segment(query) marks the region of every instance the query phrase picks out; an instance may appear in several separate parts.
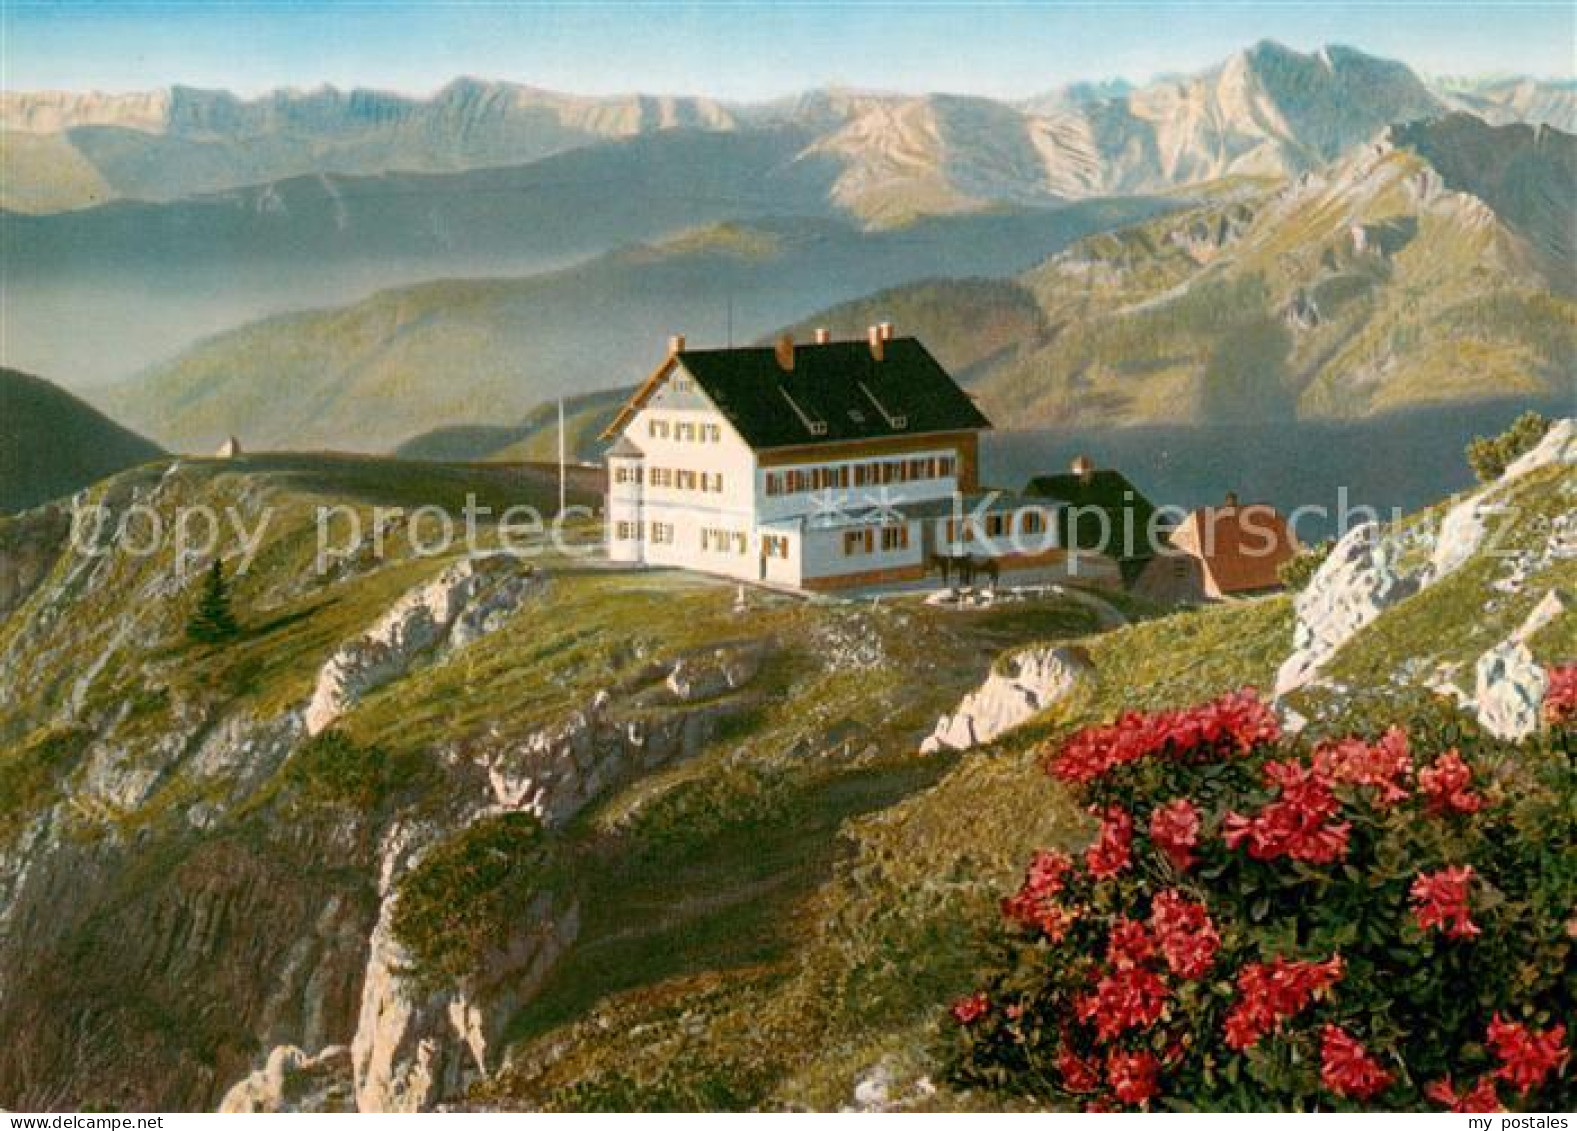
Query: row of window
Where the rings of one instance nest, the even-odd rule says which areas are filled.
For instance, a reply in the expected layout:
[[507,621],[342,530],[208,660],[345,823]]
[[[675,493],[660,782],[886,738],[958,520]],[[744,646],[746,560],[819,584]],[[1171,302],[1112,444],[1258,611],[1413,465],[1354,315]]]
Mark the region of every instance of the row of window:
[[956,475],[957,461],[955,456],[931,456],[899,460],[870,461],[860,463],[769,471],[766,476],[766,495],[772,496],[830,489],[843,489],[946,478]]
[[[846,530],[843,536],[843,552],[845,556],[875,553],[878,545],[885,554],[909,548],[909,529],[906,524]],[[946,523],[946,541],[951,542],[975,540],[982,538],[1001,539],[1013,536],[1014,514],[998,513],[985,516],[983,526],[975,520],[965,520],[961,529],[958,519],[948,519]],[[704,527],[700,532],[701,547],[704,551],[745,553],[748,539],[743,532]],[[790,541],[785,535],[762,534],[762,552],[764,557],[788,559],[790,551]],[[1019,535],[1037,535],[1045,531],[1045,515],[1036,509],[1017,513]],[[644,535],[644,523],[619,521],[614,529],[617,540],[640,540]],[[672,523],[652,522],[651,539],[654,544],[673,544],[676,539]]]
[[[946,521],[946,541],[951,542],[977,540],[982,538],[999,539],[1012,537],[1014,514],[1005,512],[985,515],[983,525],[974,519],[959,520],[953,517]],[[1045,512],[1036,509],[1017,512],[1019,535],[1038,535],[1045,531]]]
[[906,524],[877,528],[873,527],[844,531],[843,552],[845,556],[851,556],[875,553],[878,543],[883,553],[889,553],[907,549],[909,545],[909,530]]
[[[747,546],[747,536],[742,532],[716,528],[703,528],[699,533],[702,551],[712,552],[745,554]],[[790,542],[787,536],[764,534],[762,538],[762,553],[764,557],[786,559],[790,557]],[[645,523],[618,520],[615,524],[615,539],[622,541],[639,541],[644,537]],[[674,543],[674,527],[667,523],[653,522],[651,526],[652,543],[670,545]]]
[[[649,478],[651,486],[655,488],[668,488],[709,493],[722,493],[724,488],[722,473],[680,468],[678,469],[654,467],[650,469]],[[640,469],[635,469],[638,476]],[[640,482],[637,477],[633,482]]]
[[654,416],[648,419],[648,436],[654,439],[671,439],[681,442],[721,443],[721,424],[700,421],[682,420],[671,420]]
[[727,553],[731,551],[739,555],[745,554],[748,542],[745,532],[716,528],[702,528],[700,532],[701,549],[705,552]]

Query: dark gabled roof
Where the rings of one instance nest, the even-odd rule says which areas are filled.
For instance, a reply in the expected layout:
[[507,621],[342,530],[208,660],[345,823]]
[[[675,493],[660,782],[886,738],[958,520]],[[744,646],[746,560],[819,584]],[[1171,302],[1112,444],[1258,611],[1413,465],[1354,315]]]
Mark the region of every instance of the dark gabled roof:
[[[1066,544],[1081,543],[1077,548],[1106,552],[1122,560],[1147,559],[1154,555],[1146,534],[1157,508],[1123,473],[1108,469],[1095,471],[1087,477],[1074,473],[1039,476],[1028,482],[1024,495],[1055,500],[1068,504],[1062,515],[1062,533]],[[1104,546],[1099,522],[1081,522],[1077,512],[1103,511],[1107,514],[1111,541]],[[1123,546],[1125,509],[1131,513],[1134,545]]]
[[866,340],[796,345],[793,370],[783,370],[772,347],[682,351],[677,360],[754,450],[991,428],[990,423],[965,393],[916,338],[895,338],[884,343],[884,360],[876,361]]

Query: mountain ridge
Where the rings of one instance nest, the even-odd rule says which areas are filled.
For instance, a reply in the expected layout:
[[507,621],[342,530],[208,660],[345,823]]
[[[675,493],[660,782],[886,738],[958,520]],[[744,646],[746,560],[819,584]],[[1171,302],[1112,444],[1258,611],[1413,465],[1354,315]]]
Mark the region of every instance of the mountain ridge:
[[164,455],[160,448],[120,425],[91,406],[44,379],[9,368],[0,368],[0,514],[23,510],[72,493],[108,475]]
[[[1079,421],[1089,428],[1149,423],[1276,423],[1298,418],[1365,416],[1416,405],[1525,396],[1540,400],[1570,394],[1577,321],[1569,280],[1573,256],[1551,188],[1568,181],[1577,140],[1547,128],[1491,127],[1463,115],[1420,127],[1400,127],[1340,162],[1279,187],[1229,186],[1190,206],[1090,235],[1013,279],[937,280],[934,262],[964,263],[958,250],[991,230],[988,216],[933,220],[916,229],[861,231],[832,220],[722,225],[620,252],[553,276],[415,287],[300,319],[260,323],[223,335],[115,390],[106,404],[166,442],[207,447],[231,431],[265,445],[305,442],[387,448],[438,425],[513,425],[538,403],[562,394],[630,384],[668,332],[722,338],[724,326],[695,313],[739,304],[737,333],[751,339],[785,324],[803,334],[817,324],[850,331],[884,314],[926,337],[981,397],[988,415],[1026,429]],[[372,432],[323,411],[327,401],[288,421],[258,401],[288,373],[350,411],[380,380],[394,383],[378,404],[407,406]],[[841,308],[809,300],[832,277],[848,292],[877,269],[882,256],[917,272],[880,293],[848,293]],[[410,399],[425,373],[445,375],[443,396]],[[787,317],[763,320],[762,281]],[[1492,170],[1522,169],[1513,185]],[[360,343],[346,355],[333,342]]]
[[[1459,113],[1427,123],[1396,126],[1344,159],[1280,186],[1225,194],[1177,213],[1087,238],[1013,281],[1034,296],[1043,328],[1006,351],[956,323],[945,334],[950,349],[962,356],[992,356],[970,376],[988,414],[1028,426],[1247,423],[1274,425],[1297,418],[1361,417],[1423,404],[1577,396],[1571,363],[1577,352],[1574,252],[1563,186],[1577,180],[1577,139],[1549,127],[1491,126]],[[885,315],[913,328],[947,303],[945,282],[933,281],[881,295]],[[848,308],[825,309],[801,322],[842,326],[849,322]]]
[[662,240],[617,249],[571,267],[519,278],[461,278],[387,289],[357,303],[274,317],[220,333],[129,381],[94,393],[101,402],[174,447],[205,450],[232,432],[252,447],[323,446],[385,451],[420,432],[445,425],[512,425],[548,398],[628,385],[650,369],[670,333],[685,332],[695,341],[747,340],[824,303],[926,276],[940,260],[973,274],[1013,273],[1081,236],[1170,206],[1143,197],[1114,201],[1086,201],[1057,211],[1023,210],[933,218],[902,229],[866,231],[839,219],[807,217],[712,224]]
[[[1305,54],[1265,39],[1197,72],[1133,83],[1123,78],[1080,82],[1018,101],[937,92],[910,94],[826,86],[754,104],[669,94],[575,95],[508,81],[459,77],[426,97],[365,88],[277,89],[246,99],[229,91],[180,86],[121,95],[46,91],[0,93],[0,130],[23,155],[48,149],[53,167],[77,161],[94,171],[100,186],[60,178],[38,159],[16,163],[0,207],[28,211],[81,208],[119,197],[161,201],[320,173],[450,172],[522,164],[586,145],[676,129],[736,132],[779,125],[806,128],[822,134],[806,151],[834,154],[849,163],[838,199],[866,219],[883,222],[923,207],[968,207],[982,187],[1019,202],[1160,188],[1237,171],[1297,173],[1388,123],[1463,107],[1502,123],[1516,119],[1570,128],[1577,119],[1577,90],[1526,77],[1440,89],[1429,85],[1404,64],[1334,43]],[[958,172],[975,166],[993,170],[983,183]]]

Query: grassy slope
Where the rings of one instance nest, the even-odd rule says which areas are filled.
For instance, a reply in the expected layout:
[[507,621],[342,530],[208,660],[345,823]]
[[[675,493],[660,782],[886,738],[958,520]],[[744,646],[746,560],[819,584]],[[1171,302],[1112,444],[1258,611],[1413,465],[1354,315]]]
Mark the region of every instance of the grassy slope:
[[[1085,641],[1098,672],[1097,682],[986,752],[965,755],[931,788],[844,826],[852,849],[798,920],[804,933],[791,955],[732,972],[673,978],[611,999],[578,1022],[525,1041],[505,1077],[482,1092],[487,1102],[561,1107],[799,1105],[823,1108],[848,1104],[853,1081],[885,1059],[901,1082],[934,1072],[942,1005],[974,984],[998,905],[1036,847],[1082,845],[1090,824],[1038,768],[1035,744],[1085,722],[1109,718],[1125,709],[1179,706],[1244,685],[1268,686],[1291,643],[1290,599],[1279,597],[1152,620]],[[1558,561],[1520,595],[1495,597],[1484,609],[1485,584],[1505,566],[1480,559],[1363,631],[1341,655],[1332,675],[1368,683],[1376,692],[1358,707],[1395,709],[1392,677],[1430,675],[1438,662],[1469,659],[1505,635],[1549,587],[1577,587],[1577,566]],[[1526,510],[1506,545],[1516,548],[1543,546],[1550,516],[1570,508],[1572,471],[1553,469],[1524,481],[1511,499]],[[1577,617],[1569,613],[1532,642],[1543,664],[1577,660]],[[926,1103],[945,1107],[964,1101],[943,1091]]]
[[[0,797],[8,835],[63,798],[68,841],[91,855],[71,911],[51,914],[48,956],[17,975],[0,1018],[35,1033],[26,1047],[0,1054],[0,1073],[35,1100],[46,1081],[66,1100],[130,1107],[207,1104],[261,1055],[252,1030],[293,945],[324,930],[312,918],[330,906],[346,920],[324,1009],[333,1039],[348,1040],[377,834],[397,810],[440,813],[478,780],[449,757],[475,740],[517,741],[538,726],[562,721],[608,687],[626,711],[656,719],[676,709],[654,693],[653,665],[722,640],[757,640],[768,654],[757,681],[725,700],[733,719],[692,759],[613,791],[557,839],[586,918],[581,944],[516,1032],[539,1032],[611,993],[683,976],[783,960],[798,940],[807,898],[832,874],[844,821],[925,789],[950,763],[911,753],[936,716],[983,675],[998,652],[1033,638],[1084,635],[1094,624],[1085,607],[1057,601],[954,616],[922,607],[852,607],[760,595],[746,618],[733,612],[734,586],[671,574],[616,574],[550,555],[540,560],[550,577],[530,608],[484,642],[372,694],[340,727],[358,743],[380,745],[403,766],[448,767],[416,776],[421,792],[350,814],[309,799],[286,771],[220,771],[165,740],[237,715],[266,721],[304,704],[323,659],[448,558],[420,559],[405,550],[373,573],[317,583],[302,576],[315,547],[312,515],[319,504],[374,506],[458,505],[467,490],[493,505],[549,495],[552,486],[507,470],[338,457],[254,456],[131,471],[95,489],[99,498],[147,500],[164,512],[194,502],[274,514],[256,564],[234,587],[245,636],[222,650],[191,645],[181,634],[197,575],[175,584],[170,556],[107,558],[96,581],[69,580],[82,563],[63,557],[38,595],[0,623],[0,663],[15,694],[0,709]],[[128,809],[83,788],[89,765],[126,774],[157,770],[150,797]],[[163,927],[195,902],[235,907],[247,927],[198,937]],[[88,1017],[101,1035],[90,1050],[72,1037]]]
[[115,423],[79,399],[41,379],[10,369],[0,369],[0,512],[18,511],[74,492],[92,482],[123,468],[153,459],[162,454],[156,446]]
[[[430,759],[487,732],[509,740],[582,707],[599,688],[651,718],[674,709],[650,692],[652,664],[722,641],[758,641],[768,650],[761,675],[729,700],[733,718],[694,758],[614,789],[558,836],[556,848],[585,915],[582,937],[535,1001],[512,1021],[516,1065],[481,1097],[509,1105],[703,1107],[847,1103],[852,1080],[884,1056],[917,1074],[929,1070],[940,1005],[971,982],[999,899],[1036,846],[1079,844],[1088,825],[1035,766],[1035,741],[1127,707],[1179,705],[1243,684],[1267,685],[1290,643],[1291,612],[1286,597],[1181,614],[1094,637],[1087,612],[1058,602],[952,615],[912,604],[824,605],[759,595],[747,617],[733,613],[733,587],[675,574],[616,574],[548,558],[550,581],[528,611],[483,643],[376,692],[343,721],[345,734],[399,755]],[[249,790],[178,761],[136,812],[79,802],[70,818],[86,844],[137,835],[139,864],[92,872],[56,945],[12,1001],[45,1048],[111,1001],[106,1048],[139,1051],[134,1086],[125,1052],[106,1052],[91,1071],[117,1103],[206,1102],[258,1054],[247,1029],[259,977],[334,896],[366,917],[369,856],[383,813],[358,816],[350,842],[279,780]],[[252,457],[238,463],[188,462],[157,489],[160,507],[194,500],[277,509],[265,551],[236,594],[249,635],[221,653],[194,648],[180,639],[184,603],[142,599],[171,563],[114,560],[110,577],[47,634],[28,634],[35,607],[0,622],[0,658],[25,692],[0,710],[0,743],[47,773],[0,774],[0,797],[20,816],[73,791],[82,737],[50,723],[76,694],[78,724],[111,738],[133,757],[178,720],[211,708],[269,717],[306,699],[318,663],[442,560],[406,557],[361,578],[301,589],[299,574],[312,549],[310,513],[322,501],[408,506],[478,490],[491,503],[522,493],[518,472],[353,459]],[[1084,637],[1100,679],[1026,730],[982,753],[926,759],[912,755],[918,738],[1002,652],[1035,639]],[[1379,685],[1395,667],[1476,654],[1488,636],[1516,623],[1547,582],[1577,585],[1571,562],[1560,563],[1533,589],[1485,612],[1474,604],[1486,580],[1481,562],[1389,614],[1342,655],[1337,673]],[[185,965],[184,989],[145,975],[163,938],[146,926],[196,898],[223,898],[267,918],[243,937],[247,959],[230,950]],[[1571,496],[1570,472],[1532,476],[1517,492],[1530,511],[1511,543],[1536,546]],[[132,604],[137,630],[79,691],[76,681]],[[1535,641],[1542,661],[1577,657],[1570,616]],[[230,807],[224,820],[196,832],[185,816],[198,802]],[[441,812],[453,779],[397,803]],[[160,472],[131,471],[102,489],[155,488]]]
[[[316,669],[341,641],[363,629],[409,586],[442,568],[445,559],[417,559],[401,538],[391,538],[391,561],[371,573],[316,582],[305,574],[315,549],[314,517],[318,505],[353,506],[369,528],[374,507],[459,506],[469,491],[491,506],[552,498],[553,485],[520,472],[344,458],[277,456],[135,468],[92,488],[92,497],[119,510],[135,500],[153,506],[168,524],[179,507],[201,504],[236,513],[252,528],[265,510],[272,514],[254,569],[234,582],[234,605],[246,629],[241,639],[219,650],[191,644],[183,632],[200,571],[177,574],[171,549],[146,557],[116,551],[93,565],[70,552],[58,558],[40,590],[0,624],[0,851],[37,830],[36,817],[61,826],[57,849],[31,867],[70,876],[71,899],[51,898],[49,883],[28,890],[17,935],[8,936],[0,1030],[29,1033],[27,1042],[0,1042],[0,1102],[7,1106],[202,1109],[256,1063],[259,1033],[326,1023],[343,1038],[355,1020],[365,939],[377,911],[372,869],[384,813],[313,803],[278,779],[266,739],[252,739],[239,763],[219,767],[201,754],[202,742],[227,721],[255,719],[266,726],[310,695]],[[303,998],[277,992],[298,977],[303,956],[316,963],[320,981]],[[428,795],[404,800],[441,812],[454,785],[439,780]],[[122,786],[145,780],[148,795],[130,806],[117,800]]]

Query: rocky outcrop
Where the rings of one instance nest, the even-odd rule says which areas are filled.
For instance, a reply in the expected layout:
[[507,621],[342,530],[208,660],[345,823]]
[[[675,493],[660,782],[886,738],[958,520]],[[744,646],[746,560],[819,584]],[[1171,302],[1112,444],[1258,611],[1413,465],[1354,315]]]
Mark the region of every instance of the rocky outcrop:
[[762,649],[732,647],[718,649],[703,655],[683,658],[674,664],[665,684],[676,700],[686,703],[712,699],[742,687],[755,677],[760,663]]
[[263,1066],[233,1086],[221,1101],[219,1111],[224,1114],[247,1113],[345,1112],[354,1111],[354,1096],[350,1067],[350,1050],[344,1046],[330,1046],[314,1057],[293,1046],[281,1046],[274,1049]]
[[[1373,522],[1360,525],[1343,537],[1294,603],[1296,618],[1292,651],[1278,671],[1275,694],[1279,698],[1315,682],[1321,670],[1351,638],[1389,608],[1451,575],[1483,548],[1507,488],[1521,478],[1544,467],[1577,464],[1577,421],[1570,418],[1557,421],[1535,447],[1510,464],[1499,479],[1454,504],[1442,519],[1427,561],[1420,567],[1404,574],[1399,565],[1405,546],[1400,539]],[[1563,525],[1552,534],[1547,558],[1558,557],[1568,535]],[[1492,687],[1516,676],[1512,671],[1492,664],[1488,674]]]
[[852,1095],[852,1103],[842,1109],[847,1112],[882,1112],[903,1111],[924,1103],[936,1094],[936,1088],[928,1075],[908,1080],[891,1058],[884,1058],[856,1079]]
[[954,712],[940,718],[932,734],[922,742],[921,753],[930,753],[943,749],[965,750],[988,743],[1032,718],[1069,693],[1082,680],[1094,673],[1087,653],[1076,647],[1037,647],[1013,655],[976,690],[965,697]]
[[509,554],[470,557],[447,568],[437,577],[405,593],[367,632],[343,645],[322,667],[304,719],[307,733],[316,736],[367,694],[406,673],[417,658],[442,647],[459,648],[494,630],[517,609],[534,583],[534,575]]
[[413,962],[391,928],[399,880],[441,836],[434,826],[400,826],[386,839],[380,885],[382,908],[372,936],[359,1017],[351,1051],[356,1108],[365,1112],[412,1112],[430,1110],[442,1099],[462,1094],[470,1083],[497,1068],[500,1030],[517,1008],[535,994],[555,963],[579,933],[579,912],[573,903],[557,908],[551,893],[541,893],[522,909],[510,942],[460,986],[426,989],[411,973]]
[[1366,523],[1354,528],[1338,542],[1306,587],[1293,601],[1296,618],[1292,653],[1279,669],[1275,690],[1277,698],[1311,683],[1320,669],[1358,631],[1375,620],[1385,610],[1417,591],[1417,580],[1399,574],[1397,563],[1400,548],[1377,523]]
[[488,772],[496,804],[506,809],[533,813],[547,826],[561,825],[601,792],[622,778],[695,755],[716,733],[724,722],[752,706],[756,699],[727,694],[744,688],[755,675],[758,658],[753,653],[729,652],[729,658],[710,669],[700,669],[694,662],[680,661],[665,679],[665,690],[681,703],[681,707],[623,713],[615,710],[613,697],[604,691],[566,719],[531,732],[522,739],[497,743],[477,756]]
[[1527,643],[1540,631],[1569,612],[1559,592],[1551,591],[1535,606],[1521,626],[1505,641],[1483,654],[1475,665],[1475,689],[1470,704],[1481,726],[1497,738],[1520,740],[1534,733],[1540,725],[1542,705],[1550,680],[1544,667],[1535,660]]

